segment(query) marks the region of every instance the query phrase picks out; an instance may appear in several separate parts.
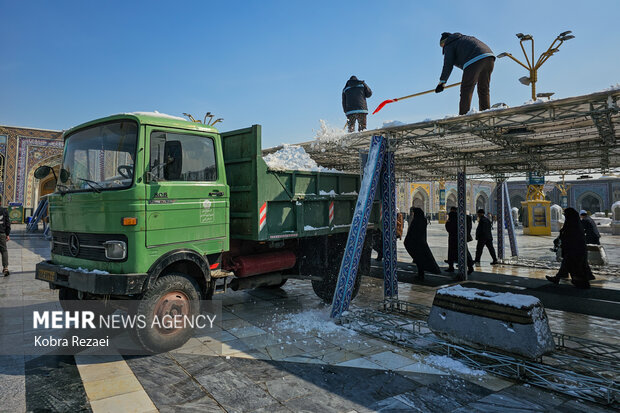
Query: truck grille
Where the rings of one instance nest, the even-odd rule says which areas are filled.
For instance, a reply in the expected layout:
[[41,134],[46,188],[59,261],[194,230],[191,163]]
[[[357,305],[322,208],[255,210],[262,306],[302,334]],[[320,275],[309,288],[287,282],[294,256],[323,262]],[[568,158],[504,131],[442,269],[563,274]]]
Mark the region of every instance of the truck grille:
[[[127,260],[111,260],[106,258],[103,243],[107,241],[114,240],[127,242],[127,236],[120,234],[98,234],[52,231],[52,253],[65,256],[95,261],[118,262]],[[79,249],[77,255],[71,254],[70,243],[71,235],[75,235],[79,242]]]

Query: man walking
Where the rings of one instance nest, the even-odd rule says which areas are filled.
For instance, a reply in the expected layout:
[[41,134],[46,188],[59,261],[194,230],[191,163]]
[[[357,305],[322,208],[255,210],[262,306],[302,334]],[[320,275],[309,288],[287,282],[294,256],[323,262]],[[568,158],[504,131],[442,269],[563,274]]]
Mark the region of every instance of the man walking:
[[484,209],[479,209],[477,213],[479,221],[476,231],[476,237],[477,243],[475,259],[475,263],[479,265],[482,253],[485,246],[487,247],[492,259],[491,265],[495,265],[498,264],[495,249],[494,251],[492,232],[492,223],[485,215]]
[[585,238],[586,244],[593,244],[600,245],[600,237],[601,237],[596,224],[592,218],[590,218],[585,210],[581,210],[580,213],[581,223],[584,229],[585,234]]
[[366,99],[372,96],[372,91],[363,80],[358,80],[356,76],[351,76],[344,88],[342,94],[342,102],[343,110],[347,118],[348,132],[354,132],[356,119],[358,124],[358,131],[362,131],[366,129],[366,120],[368,112]]
[[0,251],[2,258],[3,271],[1,276],[5,277],[9,275],[9,271],[8,266],[9,265],[8,258],[7,242],[10,240],[9,234],[11,229],[9,216],[6,208],[0,207]]
[[482,111],[490,108],[490,81],[495,59],[492,51],[486,44],[474,37],[455,33],[444,32],[441,36],[440,45],[443,49],[444,61],[443,69],[440,77],[440,81],[435,90],[436,94],[442,92],[454,66],[463,69],[460,93],[459,115],[464,115],[469,111],[474,88],[476,85],[479,101],[479,109]]

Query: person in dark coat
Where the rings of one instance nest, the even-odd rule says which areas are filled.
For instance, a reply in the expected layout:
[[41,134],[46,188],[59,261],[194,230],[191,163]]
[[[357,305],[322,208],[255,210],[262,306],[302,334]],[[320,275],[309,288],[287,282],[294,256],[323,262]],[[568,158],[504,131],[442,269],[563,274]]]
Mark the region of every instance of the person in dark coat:
[[404,241],[404,245],[407,251],[415,261],[418,271],[417,279],[424,279],[424,273],[427,271],[436,274],[442,274],[427,243],[427,221],[422,209],[418,208],[413,208],[413,216]]
[[479,209],[477,212],[479,220],[478,226],[476,232],[476,238],[477,242],[475,259],[475,263],[479,264],[484,247],[486,246],[488,249],[492,259],[491,265],[495,265],[498,263],[496,253],[493,244],[492,227],[492,223],[485,215],[484,209]]
[[600,245],[600,237],[601,237],[596,224],[592,218],[590,218],[585,210],[581,210],[580,213],[581,223],[584,228],[586,244],[593,244]]
[[10,239],[11,225],[7,209],[0,207],[0,253],[2,257],[2,262],[3,270],[0,276],[8,276],[10,273],[8,268],[9,264],[8,256],[7,243]]
[[439,83],[435,90],[436,94],[442,92],[454,66],[464,70],[461,82],[459,114],[464,115],[469,111],[474,88],[477,87],[480,111],[490,109],[490,80],[494,65],[495,57],[492,51],[486,44],[474,37],[455,33],[443,32],[439,41],[444,57],[444,63]]
[[563,274],[568,273],[572,278],[571,282],[578,288],[586,289],[591,287],[589,281],[594,279],[587,260],[587,251],[584,230],[579,215],[575,209],[571,208],[564,209],[565,221],[559,235],[560,242],[559,243],[562,249],[562,261],[559,274],[555,276],[545,276],[552,283],[558,284],[560,278],[563,278]]
[[366,120],[368,112],[366,99],[372,96],[372,91],[363,80],[358,80],[356,76],[352,76],[347,82],[342,93],[342,102],[343,110],[347,118],[348,131],[353,132],[355,128],[355,122],[357,119],[358,127],[358,131],[362,131],[366,129]]
[[[445,224],[445,228],[449,235],[448,242],[448,272],[454,272],[454,264],[458,262],[458,221],[457,208],[452,207],[448,214],[448,218]],[[468,250],[467,251],[467,258],[468,274],[473,273],[473,260]],[[469,243],[471,236],[469,233],[471,229],[468,224],[467,234],[468,233],[467,239]]]

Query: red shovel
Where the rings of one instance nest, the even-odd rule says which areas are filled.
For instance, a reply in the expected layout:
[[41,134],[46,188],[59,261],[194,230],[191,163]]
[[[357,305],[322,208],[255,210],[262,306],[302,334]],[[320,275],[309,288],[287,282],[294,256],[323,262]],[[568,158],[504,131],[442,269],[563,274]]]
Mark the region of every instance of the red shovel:
[[[386,100],[379,104],[379,105],[372,114],[375,114],[380,111],[383,107],[389,103],[391,103],[410,98],[430,93],[435,91],[435,89],[431,89],[426,91],[417,93],[402,97],[393,99],[390,99]],[[444,89],[445,89],[460,85],[462,83],[458,82],[460,83],[456,83],[449,85],[445,86]]]

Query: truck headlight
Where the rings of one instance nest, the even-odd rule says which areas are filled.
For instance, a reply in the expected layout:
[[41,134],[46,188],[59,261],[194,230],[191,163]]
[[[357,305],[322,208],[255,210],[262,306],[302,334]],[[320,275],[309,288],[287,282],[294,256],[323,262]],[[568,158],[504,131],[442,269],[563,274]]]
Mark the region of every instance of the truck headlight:
[[103,243],[105,250],[105,255],[107,259],[114,260],[121,260],[126,258],[127,254],[127,247],[125,242],[121,241],[107,241]]

